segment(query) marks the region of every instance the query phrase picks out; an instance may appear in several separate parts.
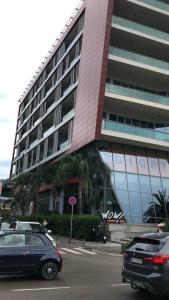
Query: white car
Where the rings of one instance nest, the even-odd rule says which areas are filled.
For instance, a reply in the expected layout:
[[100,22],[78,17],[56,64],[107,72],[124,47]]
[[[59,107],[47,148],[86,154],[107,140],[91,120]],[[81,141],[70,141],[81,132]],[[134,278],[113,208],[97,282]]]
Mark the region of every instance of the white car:
[[51,230],[47,230],[41,223],[37,222],[21,221],[15,221],[11,223],[9,227],[9,230],[13,229],[14,230],[28,230],[38,232],[44,233],[52,243],[56,248],[56,242],[52,236],[49,234],[51,234]]

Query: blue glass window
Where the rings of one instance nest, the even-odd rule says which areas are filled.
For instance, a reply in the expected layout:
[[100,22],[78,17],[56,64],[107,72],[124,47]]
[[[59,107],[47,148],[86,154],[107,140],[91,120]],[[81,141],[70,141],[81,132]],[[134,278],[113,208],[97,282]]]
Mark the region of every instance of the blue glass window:
[[125,218],[127,222],[131,223],[130,211],[129,202],[128,196],[128,192],[124,191],[118,191],[120,190],[116,191],[117,193],[117,194],[119,201],[121,207],[123,212],[125,213]]
[[142,211],[142,207],[141,202],[140,193],[134,192],[129,192],[130,209],[131,215],[132,223],[142,223],[142,218],[143,216]]
[[152,190],[152,193],[158,193],[158,191],[162,191],[162,189],[161,178],[159,177],[150,177]]
[[127,174],[128,188],[129,191],[139,191],[139,186],[138,175],[134,174]]
[[150,180],[149,176],[139,175],[140,188],[141,192],[151,193],[151,187]]
[[165,178],[162,178],[162,182],[163,190],[164,190],[167,192],[165,193],[169,195],[169,179]]
[[127,190],[127,186],[126,173],[115,172],[115,183],[116,189],[123,190]]
[[153,199],[152,194],[145,193],[141,193],[142,206],[143,210],[143,220],[144,222],[148,222],[148,221],[150,218],[151,217],[149,213],[148,214],[148,210],[153,203]]

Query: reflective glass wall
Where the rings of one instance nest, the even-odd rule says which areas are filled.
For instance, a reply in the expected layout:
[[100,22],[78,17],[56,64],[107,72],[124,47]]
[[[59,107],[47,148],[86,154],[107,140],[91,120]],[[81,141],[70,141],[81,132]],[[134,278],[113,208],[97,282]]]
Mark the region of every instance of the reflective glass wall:
[[[168,200],[169,196],[169,166],[167,154],[153,151],[142,151],[141,155],[139,150],[133,147],[133,154],[129,150],[129,154],[124,149],[122,153],[118,153],[116,149],[114,152],[112,146],[110,151],[99,151],[100,154],[104,162],[108,165],[111,170],[111,178],[112,188],[116,195],[118,202],[125,214],[128,223],[142,223],[144,222],[159,223],[163,217],[166,217],[169,212],[169,204]],[[165,194],[165,200],[160,201],[152,194],[159,194],[159,191]]]

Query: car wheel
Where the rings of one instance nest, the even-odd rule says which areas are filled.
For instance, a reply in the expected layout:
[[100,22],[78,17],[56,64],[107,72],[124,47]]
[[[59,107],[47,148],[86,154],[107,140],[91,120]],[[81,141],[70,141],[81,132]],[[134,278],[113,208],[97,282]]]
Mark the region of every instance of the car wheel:
[[40,274],[42,278],[42,279],[47,280],[53,280],[57,275],[58,271],[58,267],[56,262],[52,261],[49,261],[45,262],[42,266],[40,270]]

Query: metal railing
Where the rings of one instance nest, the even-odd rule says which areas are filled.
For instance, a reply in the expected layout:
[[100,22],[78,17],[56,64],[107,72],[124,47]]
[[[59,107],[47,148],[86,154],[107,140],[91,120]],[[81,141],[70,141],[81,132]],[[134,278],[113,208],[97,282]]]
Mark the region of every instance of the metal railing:
[[102,120],[102,129],[104,129],[106,130],[120,132],[137,136],[140,136],[149,139],[159,140],[167,142],[169,142],[169,135],[168,133],[164,133],[157,131],[149,129],[142,128],[125,124],[117,122]]
[[168,71],[169,71],[169,63],[153,58],[139,54],[122,49],[118,48],[110,47],[109,50],[109,54],[123,58],[128,59],[132,61],[136,61],[136,62],[144,64],[155,67],[160,69],[164,69]]
[[165,3],[161,1],[155,0],[141,0],[141,1],[139,0],[139,2],[142,2],[140,3],[144,2],[144,3],[152,6],[157,8],[161,10],[168,11],[169,13],[169,4]]
[[159,39],[169,41],[169,34],[165,32],[152,28],[148,26],[143,25],[136,22],[130,21],[126,19],[117,16],[113,16],[112,20],[112,24],[116,24],[127,28],[132,29],[139,32],[146,33],[144,34],[148,35],[159,38]]
[[160,96],[160,95],[152,93],[139,90],[133,88],[125,87],[119,85],[113,84],[106,84],[105,91],[111,93],[119,94],[120,95],[127,96],[132,98],[136,98],[144,100],[153,102],[158,103],[165,105],[169,105],[169,97]]

